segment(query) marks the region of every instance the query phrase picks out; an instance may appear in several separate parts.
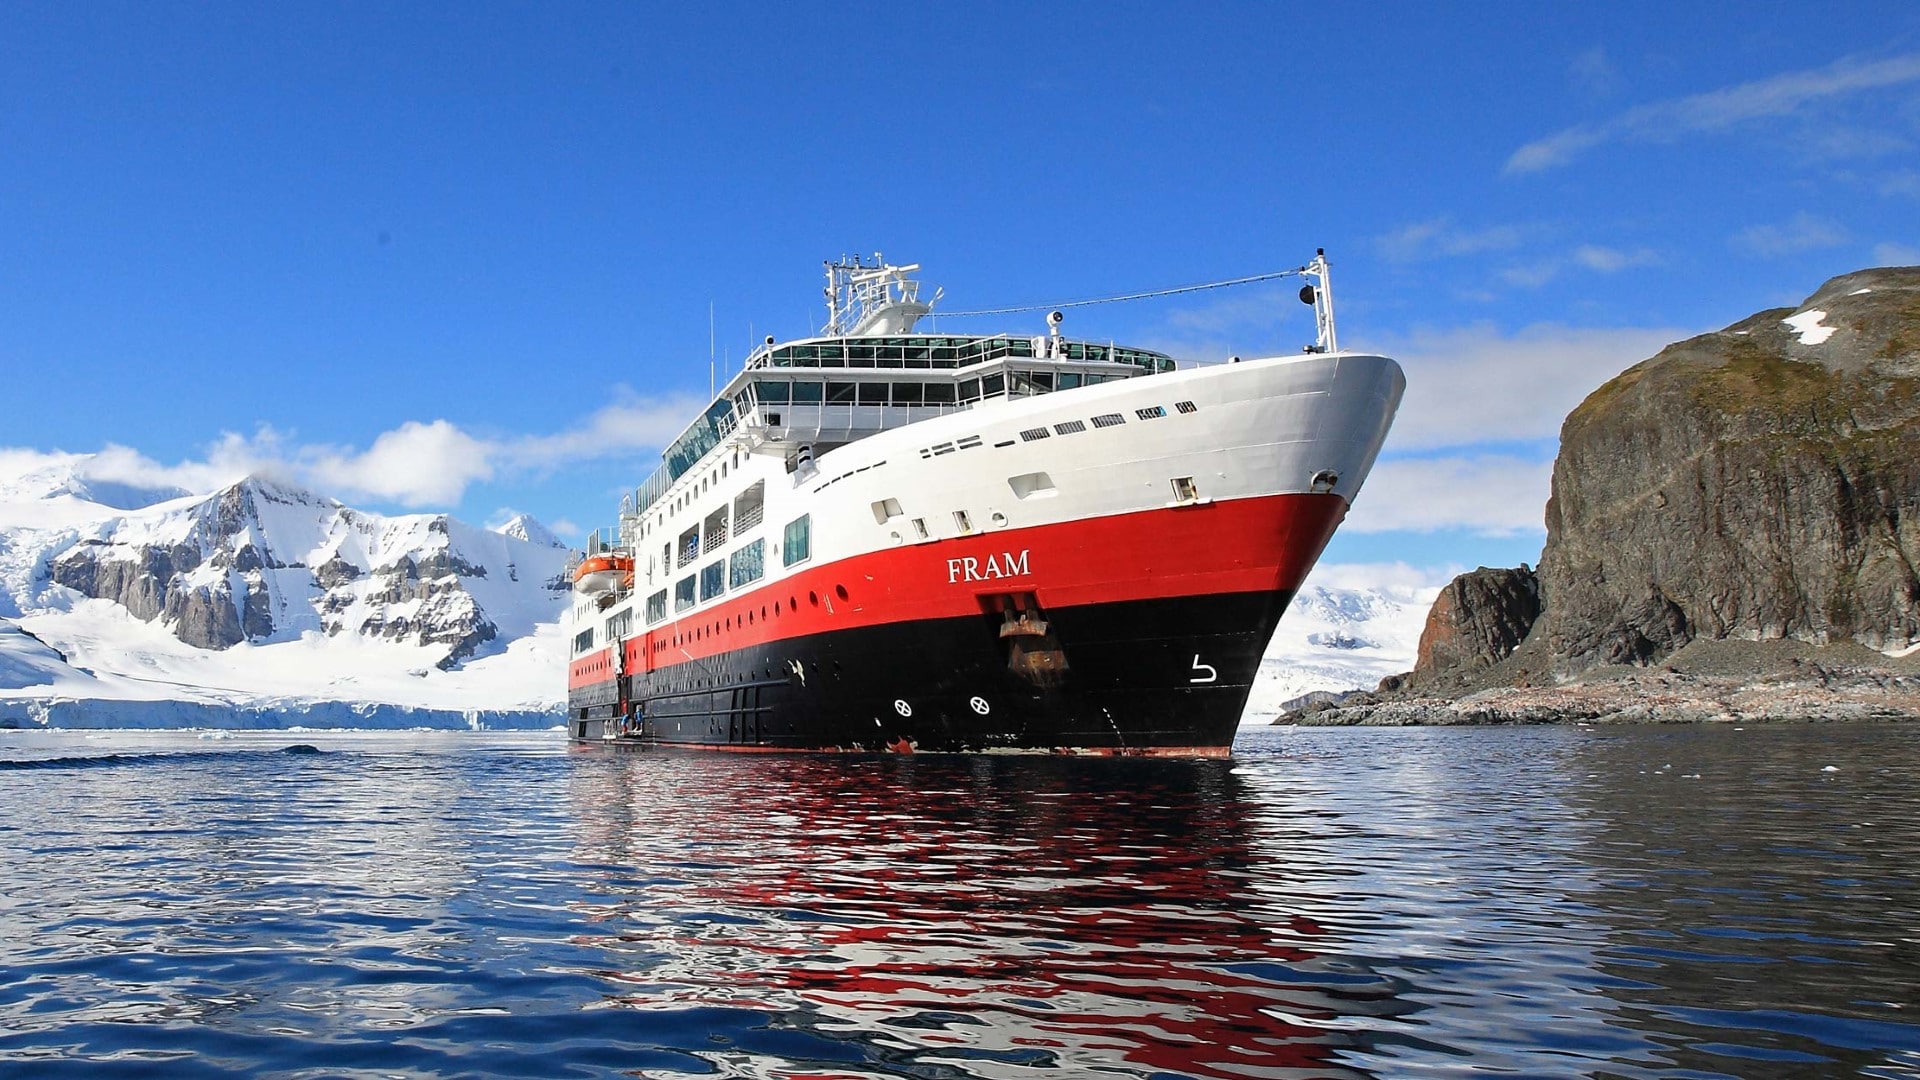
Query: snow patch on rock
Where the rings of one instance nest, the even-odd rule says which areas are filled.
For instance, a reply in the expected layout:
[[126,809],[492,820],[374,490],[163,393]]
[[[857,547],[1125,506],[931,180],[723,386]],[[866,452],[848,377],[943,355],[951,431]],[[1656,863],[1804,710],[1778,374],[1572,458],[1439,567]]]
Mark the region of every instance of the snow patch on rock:
[[1799,337],[1802,343],[1810,346],[1822,344],[1832,336],[1837,328],[1821,325],[1828,312],[1820,309],[1812,309],[1781,320],[1784,324],[1793,330]]

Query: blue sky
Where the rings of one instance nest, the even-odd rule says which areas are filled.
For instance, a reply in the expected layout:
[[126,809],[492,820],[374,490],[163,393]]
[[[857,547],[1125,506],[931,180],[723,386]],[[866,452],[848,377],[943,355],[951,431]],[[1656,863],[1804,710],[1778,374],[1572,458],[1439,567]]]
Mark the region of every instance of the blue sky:
[[[1589,390],[1670,340],[1804,297],[1831,275],[1875,264],[1920,262],[1920,4],[1329,5],[934,5],[903,9],[796,6],[0,4],[0,446],[31,452],[115,450],[120,473],[195,485],[249,468],[278,472],[374,510],[445,509],[484,523],[512,508],[579,528],[609,523],[619,491],[640,480],[706,389],[709,303],[722,352],[736,361],[761,335],[801,335],[820,321],[819,260],[858,250],[921,263],[955,309],[1144,290],[1296,266],[1323,245],[1333,260],[1342,342],[1400,356],[1412,385],[1387,454],[1327,558],[1433,567],[1534,560],[1558,421]],[[1206,358],[1294,349],[1312,337],[1309,314],[1285,283],[1075,312],[1067,330]]]

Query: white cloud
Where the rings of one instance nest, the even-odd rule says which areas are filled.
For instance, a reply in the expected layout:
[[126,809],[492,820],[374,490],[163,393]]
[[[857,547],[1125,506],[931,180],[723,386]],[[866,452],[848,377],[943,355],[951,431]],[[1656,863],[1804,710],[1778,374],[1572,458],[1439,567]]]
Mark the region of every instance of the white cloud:
[[1765,257],[1774,257],[1838,246],[1847,242],[1849,236],[1841,225],[1801,211],[1785,224],[1764,224],[1752,226],[1736,234],[1729,242],[1737,249]]
[[1812,103],[1920,80],[1920,53],[1873,61],[1848,56],[1824,68],[1787,73],[1700,94],[1641,105],[1601,124],[1575,126],[1519,147],[1504,166],[1507,174],[1530,173],[1565,165],[1589,149],[1614,141],[1668,141],[1688,134],[1719,131],[1750,121],[1791,116]]
[[564,539],[576,539],[584,535],[584,530],[570,519],[560,518],[548,524],[549,531]]
[[1578,89],[1592,97],[1604,97],[1614,92],[1619,82],[1619,75],[1602,46],[1596,46],[1577,55],[1569,65],[1569,78]]
[[469,484],[493,477],[493,448],[443,419],[425,423],[410,421],[377,437],[367,450],[360,452],[317,451],[306,464],[306,471],[323,489],[365,494],[411,506],[447,505],[458,502]]
[[1485,323],[1454,328],[1420,330],[1410,335],[1371,339],[1363,347],[1398,358],[1407,372],[1408,388],[1387,445],[1390,452],[1420,451],[1490,442],[1556,438],[1562,419],[1593,389],[1666,345],[1695,333],[1681,328],[1644,327],[1600,329],[1541,324],[1508,335]]
[[1882,242],[1873,248],[1873,261],[1876,266],[1911,266],[1920,265],[1920,248],[1891,242]]
[[1477,228],[1460,228],[1450,218],[1442,217],[1404,226],[1375,240],[1376,247],[1386,259],[1396,262],[1410,262],[1433,258],[1461,257],[1516,248],[1536,229],[1528,226],[1500,225]]
[[1420,567],[1404,562],[1376,563],[1335,563],[1321,562],[1311,569],[1307,584],[1333,589],[1376,589],[1439,590],[1466,568],[1454,565]]
[[1400,531],[1429,532],[1444,529],[1464,529],[1488,537],[1544,532],[1544,506],[1550,490],[1552,462],[1496,453],[1432,458],[1395,458],[1376,463],[1342,528],[1361,533]]

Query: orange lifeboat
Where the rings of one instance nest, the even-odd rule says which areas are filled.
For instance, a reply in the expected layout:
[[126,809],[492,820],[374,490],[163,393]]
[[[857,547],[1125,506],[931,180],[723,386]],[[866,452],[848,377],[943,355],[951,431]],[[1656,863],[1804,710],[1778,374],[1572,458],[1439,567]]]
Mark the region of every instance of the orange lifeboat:
[[633,579],[633,562],[630,556],[614,552],[600,552],[584,558],[574,571],[573,586],[575,591],[584,595],[598,595],[608,593],[623,585],[630,586]]

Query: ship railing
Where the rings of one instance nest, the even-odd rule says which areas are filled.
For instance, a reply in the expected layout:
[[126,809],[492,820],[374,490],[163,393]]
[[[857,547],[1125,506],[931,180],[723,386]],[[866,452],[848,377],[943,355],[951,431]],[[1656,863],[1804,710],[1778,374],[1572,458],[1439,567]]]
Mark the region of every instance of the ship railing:
[[728,531],[723,527],[708,534],[704,539],[703,553],[710,553],[724,547],[728,540]]
[[764,519],[764,505],[755,505],[739,514],[735,523],[734,530],[735,535],[741,535],[762,523]]

